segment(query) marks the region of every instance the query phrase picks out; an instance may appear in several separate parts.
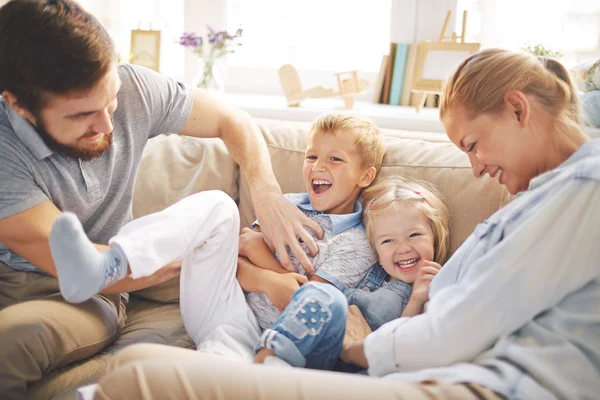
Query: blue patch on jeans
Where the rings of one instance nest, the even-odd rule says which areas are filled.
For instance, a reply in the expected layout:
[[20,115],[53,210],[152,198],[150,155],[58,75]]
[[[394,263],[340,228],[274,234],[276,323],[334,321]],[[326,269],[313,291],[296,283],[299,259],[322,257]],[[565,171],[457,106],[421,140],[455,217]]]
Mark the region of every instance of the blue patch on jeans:
[[292,310],[288,311],[286,318],[281,323],[281,328],[291,335],[299,339],[309,336],[314,336],[319,335],[323,328],[332,318],[332,314],[329,305],[333,303],[333,298],[328,294],[323,293],[327,299],[321,299],[311,296],[306,298]]

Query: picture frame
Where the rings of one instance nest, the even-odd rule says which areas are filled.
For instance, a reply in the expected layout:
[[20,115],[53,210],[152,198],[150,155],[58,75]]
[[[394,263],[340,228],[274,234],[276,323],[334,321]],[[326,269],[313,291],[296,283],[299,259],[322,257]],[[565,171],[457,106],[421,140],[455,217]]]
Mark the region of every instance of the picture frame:
[[480,43],[433,42],[424,41],[419,43],[415,64],[412,89],[413,92],[441,92],[444,83],[450,76],[456,67],[467,57],[480,50]]
[[130,63],[140,65],[159,72],[160,60],[160,54],[161,32],[157,30],[145,30],[137,29],[131,31]]

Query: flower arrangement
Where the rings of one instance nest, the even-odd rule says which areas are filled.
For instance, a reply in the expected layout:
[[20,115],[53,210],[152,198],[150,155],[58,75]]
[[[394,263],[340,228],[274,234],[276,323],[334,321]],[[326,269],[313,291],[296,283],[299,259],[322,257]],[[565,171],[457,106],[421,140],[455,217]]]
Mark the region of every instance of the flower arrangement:
[[211,26],[207,25],[208,32],[206,37],[198,36],[193,32],[186,32],[180,37],[179,42],[180,45],[191,50],[194,54],[198,55],[202,61],[201,68],[198,75],[194,80],[194,84],[198,87],[205,88],[222,85],[222,82],[218,82],[219,77],[215,69],[217,60],[230,53],[234,53],[236,48],[241,46],[240,40],[243,30],[239,27],[233,35],[225,30],[221,31],[215,31]]

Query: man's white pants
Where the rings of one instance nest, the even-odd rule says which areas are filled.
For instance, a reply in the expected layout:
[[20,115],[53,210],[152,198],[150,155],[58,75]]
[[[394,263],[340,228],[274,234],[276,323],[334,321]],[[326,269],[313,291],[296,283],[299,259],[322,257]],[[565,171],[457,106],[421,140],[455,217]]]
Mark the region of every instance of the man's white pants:
[[185,328],[199,351],[220,355],[230,359],[237,359],[251,362],[253,358],[253,349],[260,336],[260,329],[255,317],[248,305],[242,290],[236,278],[239,236],[239,213],[235,202],[222,191],[206,191],[188,197],[160,212],[137,219],[124,226],[110,241],[110,245],[119,244],[128,258],[132,279],[151,275],[166,264],[179,259],[183,259],[180,283],[180,308]]

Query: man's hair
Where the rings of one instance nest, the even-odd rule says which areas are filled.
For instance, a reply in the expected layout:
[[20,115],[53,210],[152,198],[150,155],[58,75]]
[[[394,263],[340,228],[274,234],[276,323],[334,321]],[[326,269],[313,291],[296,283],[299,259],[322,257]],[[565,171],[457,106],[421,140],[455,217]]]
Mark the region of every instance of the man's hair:
[[96,18],[87,12],[77,3],[71,0],[12,0],[0,8],[0,93],[8,91],[15,95],[20,105],[32,112],[37,112],[43,107],[48,96],[82,92],[92,89],[108,72],[116,59],[114,44],[109,35]]
[[361,166],[364,168],[375,167],[378,173],[381,167],[386,148],[383,137],[379,129],[370,119],[352,114],[330,113],[319,117],[312,125],[308,134],[323,133],[334,134],[338,132],[354,134],[356,138],[355,143],[358,153],[361,158]]

